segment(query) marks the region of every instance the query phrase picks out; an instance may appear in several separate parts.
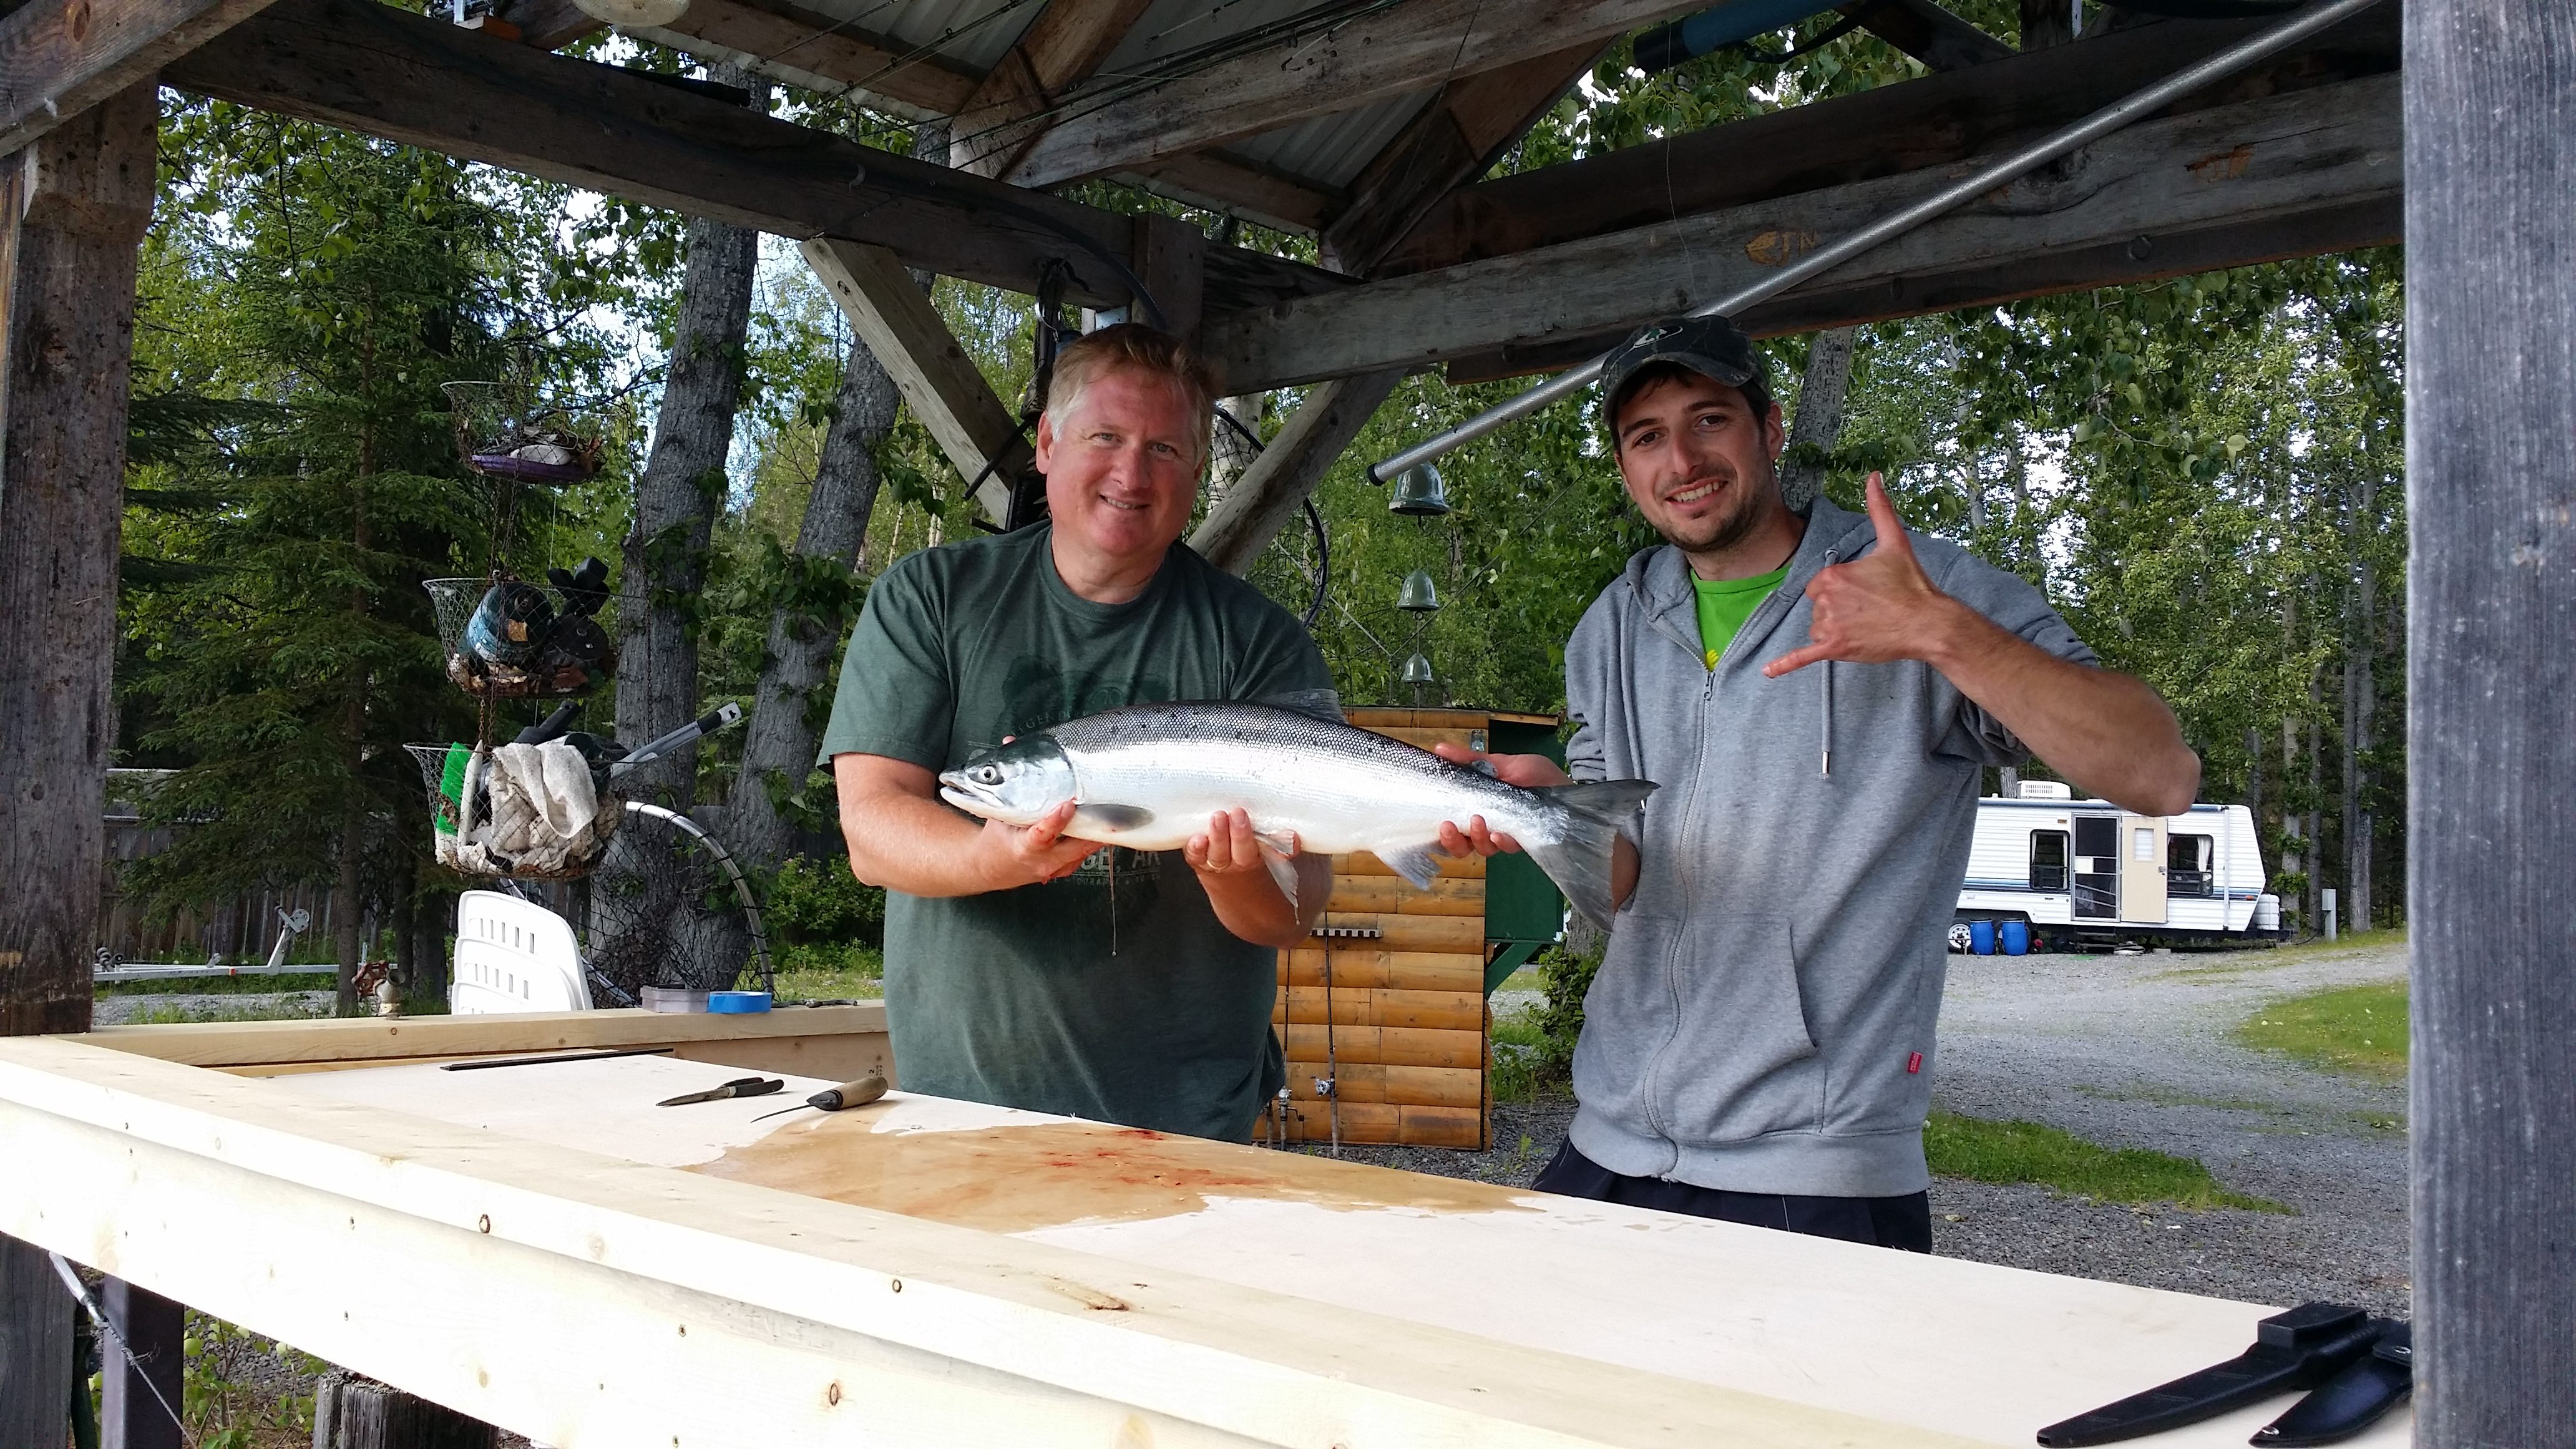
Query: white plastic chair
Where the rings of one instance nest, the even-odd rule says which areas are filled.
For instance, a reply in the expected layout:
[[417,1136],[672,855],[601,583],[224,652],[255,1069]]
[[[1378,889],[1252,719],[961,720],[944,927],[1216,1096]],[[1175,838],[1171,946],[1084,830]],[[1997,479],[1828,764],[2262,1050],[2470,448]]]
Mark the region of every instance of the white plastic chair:
[[454,967],[449,1010],[457,1015],[586,1010],[593,1006],[582,972],[577,943],[569,923],[540,905],[500,892],[468,890],[459,897]]

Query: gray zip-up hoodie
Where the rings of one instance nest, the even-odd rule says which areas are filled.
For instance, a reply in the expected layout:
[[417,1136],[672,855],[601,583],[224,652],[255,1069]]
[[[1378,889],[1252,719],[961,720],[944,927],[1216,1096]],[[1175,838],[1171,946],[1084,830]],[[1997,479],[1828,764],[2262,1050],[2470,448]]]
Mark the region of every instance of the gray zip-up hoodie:
[[[1746,1192],[1869,1197],[1909,1194],[1929,1186],[1922,1145],[1949,928],[1970,847],[1982,766],[2027,759],[2022,743],[1927,664],[1816,664],[1773,680],[1762,664],[1809,643],[1808,583],[1821,568],[1866,554],[1876,541],[1870,520],[1818,499],[1782,585],[1757,608],[1711,670],[1705,666],[1686,560],[1669,545],[1642,551],[1589,609],[1568,646],[1569,768],[1578,779],[1642,777],[1662,784],[1643,810],[1642,879],[1613,926],[1605,962],[1589,991],[1574,1066],[1576,1150],[1612,1172]],[[1934,585],[2056,656],[2091,665],[2096,658],[2032,586],[1944,541],[1908,534]]]

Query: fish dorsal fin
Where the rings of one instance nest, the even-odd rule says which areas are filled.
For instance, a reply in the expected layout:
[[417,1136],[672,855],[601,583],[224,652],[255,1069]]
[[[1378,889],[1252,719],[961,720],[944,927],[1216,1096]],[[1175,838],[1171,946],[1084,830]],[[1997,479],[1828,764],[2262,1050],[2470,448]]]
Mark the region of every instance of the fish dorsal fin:
[[1346,722],[1338,691],[1331,687],[1266,694],[1248,702],[1302,715],[1329,723],[1340,724]]
[[1404,850],[1378,852],[1379,859],[1417,889],[1428,889],[1437,877],[1440,866],[1439,858],[1429,845]]

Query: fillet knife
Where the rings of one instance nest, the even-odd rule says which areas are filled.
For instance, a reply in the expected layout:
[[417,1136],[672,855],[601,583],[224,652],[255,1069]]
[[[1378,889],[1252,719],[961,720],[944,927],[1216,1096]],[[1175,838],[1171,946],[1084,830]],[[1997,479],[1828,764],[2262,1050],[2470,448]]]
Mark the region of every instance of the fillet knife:
[[2411,1393],[2411,1324],[2386,1323],[2373,1349],[2306,1396],[2274,1422],[2257,1432],[2248,1442],[2263,1449],[2275,1446],[2315,1446],[2343,1442],[2369,1427]]
[[2355,1307],[2314,1301],[2259,1321],[2256,1341],[2240,1356],[2037,1431],[2037,1443],[2049,1449],[2070,1449],[2125,1440],[2194,1424],[2280,1393],[2309,1389],[2327,1380],[2370,1351],[2387,1325]]

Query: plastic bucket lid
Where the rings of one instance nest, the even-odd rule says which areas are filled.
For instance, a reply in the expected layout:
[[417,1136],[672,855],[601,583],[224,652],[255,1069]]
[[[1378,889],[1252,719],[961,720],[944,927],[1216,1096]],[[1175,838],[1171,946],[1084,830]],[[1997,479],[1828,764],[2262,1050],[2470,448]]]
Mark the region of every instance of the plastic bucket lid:
[[711,1013],[744,1014],[765,1012],[771,1009],[772,1000],[770,993],[761,991],[719,991],[708,994],[708,1009]]

